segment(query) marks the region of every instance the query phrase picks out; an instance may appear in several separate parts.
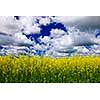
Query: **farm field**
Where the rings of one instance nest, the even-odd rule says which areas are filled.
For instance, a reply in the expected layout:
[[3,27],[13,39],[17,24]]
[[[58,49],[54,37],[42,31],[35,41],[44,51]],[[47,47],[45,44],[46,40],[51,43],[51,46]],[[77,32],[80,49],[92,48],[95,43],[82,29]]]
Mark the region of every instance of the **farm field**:
[[10,55],[8,56],[0,56],[0,83],[99,83],[100,81],[100,57],[98,56],[84,56],[86,57],[79,56],[60,58],[41,57],[35,56],[32,57],[20,55],[17,59],[17,57],[11,57]]

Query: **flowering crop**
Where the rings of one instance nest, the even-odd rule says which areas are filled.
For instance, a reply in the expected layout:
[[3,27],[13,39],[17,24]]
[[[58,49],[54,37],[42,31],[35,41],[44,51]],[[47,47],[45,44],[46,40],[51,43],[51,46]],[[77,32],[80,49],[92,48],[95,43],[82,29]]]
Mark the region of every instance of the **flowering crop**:
[[59,58],[41,57],[34,56],[32,57],[24,56],[20,55],[17,59],[17,57],[5,56],[0,56],[0,82],[3,83],[95,83],[100,82],[100,57],[90,56],[83,57],[79,56],[77,56],[66,58]]

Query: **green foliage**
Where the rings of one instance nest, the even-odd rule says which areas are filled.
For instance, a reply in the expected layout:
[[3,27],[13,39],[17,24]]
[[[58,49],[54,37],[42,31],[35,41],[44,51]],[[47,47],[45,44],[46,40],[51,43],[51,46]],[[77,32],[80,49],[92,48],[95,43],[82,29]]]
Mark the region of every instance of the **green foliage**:
[[0,82],[3,83],[95,83],[100,82],[100,57],[87,56],[85,57],[76,56],[67,58],[59,58],[41,57],[34,56],[32,57],[20,55],[17,59],[17,57],[13,57],[10,55],[8,56],[0,56]]

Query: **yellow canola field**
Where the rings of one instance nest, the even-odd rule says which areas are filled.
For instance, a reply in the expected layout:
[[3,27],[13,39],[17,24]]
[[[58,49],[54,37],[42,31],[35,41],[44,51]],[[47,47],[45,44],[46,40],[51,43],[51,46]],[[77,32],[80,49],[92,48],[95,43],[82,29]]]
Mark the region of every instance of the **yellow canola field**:
[[32,57],[20,55],[17,59],[17,57],[7,56],[0,56],[0,82],[3,83],[96,83],[100,82],[100,58],[98,55],[97,57],[93,56],[84,56],[86,57],[78,56],[71,57],[59,58],[41,57],[34,56]]

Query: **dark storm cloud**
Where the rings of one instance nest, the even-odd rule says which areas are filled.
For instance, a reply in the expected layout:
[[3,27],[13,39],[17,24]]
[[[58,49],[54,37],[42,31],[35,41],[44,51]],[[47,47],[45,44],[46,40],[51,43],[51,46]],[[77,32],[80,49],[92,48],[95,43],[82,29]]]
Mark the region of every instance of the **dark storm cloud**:
[[13,45],[15,42],[12,37],[5,35],[0,33],[0,45]]
[[[2,33],[1,35],[0,33],[0,45],[5,46],[10,46],[8,45],[17,46],[25,46],[32,45],[32,42],[29,40],[23,35],[20,36],[24,38],[22,38],[18,37],[18,38],[15,36],[10,36]],[[21,39],[22,39],[22,40],[21,41]]]
[[82,31],[87,31],[91,30],[100,29],[100,16],[85,16],[85,17],[77,19],[78,20],[69,21],[71,22],[66,22],[66,25],[73,27],[75,27],[81,30]]

